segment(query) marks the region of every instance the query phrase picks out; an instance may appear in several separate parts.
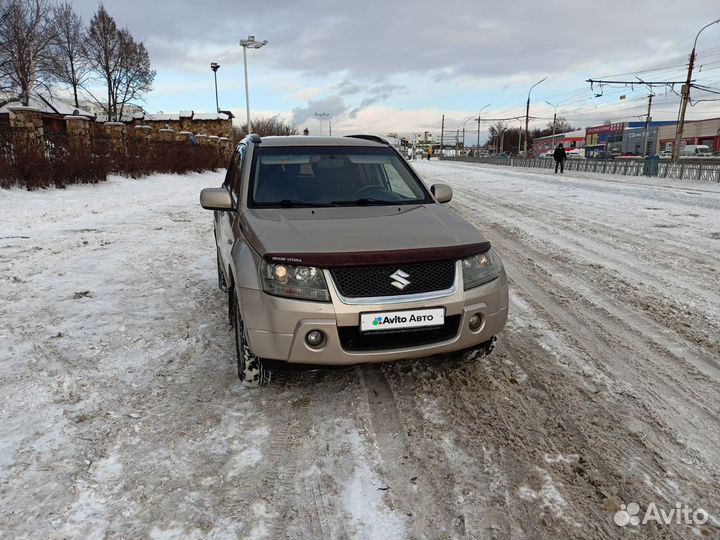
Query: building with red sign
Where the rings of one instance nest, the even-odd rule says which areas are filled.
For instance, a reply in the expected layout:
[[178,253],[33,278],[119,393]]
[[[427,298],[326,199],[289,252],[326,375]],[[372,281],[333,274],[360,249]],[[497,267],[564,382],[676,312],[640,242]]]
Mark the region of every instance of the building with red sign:
[[[707,145],[712,151],[720,151],[720,118],[709,119],[685,122],[683,131],[682,146],[689,145]],[[662,126],[658,130],[658,142],[659,140],[658,152],[666,150],[671,151],[674,143],[676,125]]]
[[566,149],[583,148],[585,144],[585,130],[581,129],[570,132],[557,134],[533,139],[533,155],[537,156],[554,150],[561,142]]

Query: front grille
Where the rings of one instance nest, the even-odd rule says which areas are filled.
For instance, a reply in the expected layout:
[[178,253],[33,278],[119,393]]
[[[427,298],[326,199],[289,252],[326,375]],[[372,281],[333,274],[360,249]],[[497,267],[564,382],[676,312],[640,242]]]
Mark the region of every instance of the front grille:
[[450,340],[457,335],[461,317],[460,315],[446,316],[444,325],[438,327],[365,332],[361,332],[358,326],[346,327],[337,327],[341,345],[345,351],[367,351],[396,349],[426,345]]
[[[455,261],[437,261],[428,263],[404,264],[389,266],[346,268],[338,268],[330,270],[332,277],[341,295],[350,298],[378,297],[414,294],[449,289],[453,285],[455,277]],[[396,280],[392,276],[399,270],[407,275],[406,281],[410,283],[403,289],[399,289],[391,284]]]

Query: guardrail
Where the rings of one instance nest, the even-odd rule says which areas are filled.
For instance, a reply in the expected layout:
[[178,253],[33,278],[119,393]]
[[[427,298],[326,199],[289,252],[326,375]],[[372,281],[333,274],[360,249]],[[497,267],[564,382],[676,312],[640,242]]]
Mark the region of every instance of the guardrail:
[[[640,159],[612,159],[608,160],[592,159],[568,159],[565,163],[565,169],[570,171],[591,172],[631,176],[651,176],[655,177],[716,182],[720,182],[720,161],[714,160],[681,160],[677,163],[663,160],[655,161]],[[553,159],[543,158],[504,158],[441,157],[442,160],[490,164],[517,167],[525,167],[547,169],[554,169],[555,163]]]

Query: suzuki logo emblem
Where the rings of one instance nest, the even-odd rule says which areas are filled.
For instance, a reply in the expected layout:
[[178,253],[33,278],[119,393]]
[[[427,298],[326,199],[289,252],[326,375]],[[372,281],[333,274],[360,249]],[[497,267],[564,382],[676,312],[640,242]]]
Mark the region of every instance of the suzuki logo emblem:
[[389,277],[394,280],[391,285],[401,290],[408,286],[411,282],[408,280],[409,274],[399,269],[398,269]]

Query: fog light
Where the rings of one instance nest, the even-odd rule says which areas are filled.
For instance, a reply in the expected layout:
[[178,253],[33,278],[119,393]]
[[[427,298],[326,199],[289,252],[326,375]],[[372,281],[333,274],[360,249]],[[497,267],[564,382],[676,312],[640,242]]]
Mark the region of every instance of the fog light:
[[476,314],[472,315],[469,320],[469,326],[470,330],[475,331],[479,329],[481,327],[482,323],[482,318],[480,314],[476,313]]
[[306,343],[311,347],[317,348],[323,344],[325,340],[325,334],[318,330],[312,330],[306,334]]

